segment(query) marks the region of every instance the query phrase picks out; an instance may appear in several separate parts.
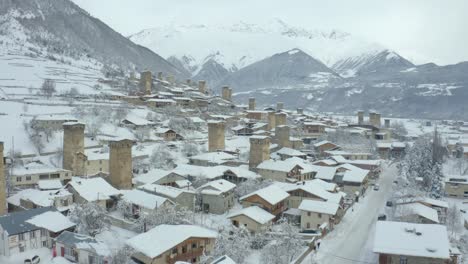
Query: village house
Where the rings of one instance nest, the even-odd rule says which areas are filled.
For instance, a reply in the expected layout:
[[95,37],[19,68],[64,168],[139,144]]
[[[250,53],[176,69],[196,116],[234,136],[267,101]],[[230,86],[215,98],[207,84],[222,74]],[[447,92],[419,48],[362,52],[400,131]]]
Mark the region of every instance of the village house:
[[11,179],[10,183],[14,186],[19,187],[34,187],[41,180],[58,179],[64,182],[71,180],[72,176],[72,172],[68,170],[61,169],[48,166],[40,163],[33,162],[22,166],[13,168],[12,170]]
[[140,217],[140,215],[149,215],[153,213],[158,209],[176,204],[167,198],[148,193],[140,190],[122,190],[121,200],[130,205],[131,211],[126,213],[130,216],[136,218]]
[[339,146],[329,141],[325,140],[323,141],[321,141],[314,144],[313,145],[315,151],[319,156],[323,156],[325,152],[325,151],[336,150],[340,148]]
[[339,213],[340,209],[340,205],[336,203],[328,202],[313,200],[305,200],[301,202],[298,208],[301,212],[301,230],[332,230],[336,224],[338,224],[344,212]]
[[436,210],[439,218],[439,222],[441,223],[445,223],[446,221],[447,213],[449,206],[449,205],[446,201],[438,200],[426,197],[409,197],[407,198],[402,198],[395,201],[394,204],[399,205],[409,204],[413,204],[418,203],[426,206]]
[[146,101],[146,105],[149,107],[155,108],[159,108],[176,105],[176,101],[172,99],[162,98],[157,98],[155,99],[150,99]]
[[449,263],[450,257],[450,244],[448,238],[447,230],[445,226],[436,224],[420,224],[400,222],[384,221],[377,221],[373,248],[373,252],[379,255],[379,264],[405,263],[444,264]]
[[114,206],[118,198],[121,194],[121,192],[115,188],[102,178],[100,176],[95,178],[75,178],[66,185],[69,192],[73,194],[73,199],[74,203],[81,204],[90,202],[94,202],[103,207],[104,208],[110,208]]
[[274,215],[275,217],[274,221],[278,220],[281,216],[283,212],[287,210],[287,203],[286,199],[289,197],[289,194],[280,188],[274,185],[267,186],[269,187],[261,189],[249,194],[239,198],[239,200],[243,207],[257,206]]
[[62,232],[66,230],[73,230],[75,224],[71,222],[62,214],[51,207],[45,207],[11,213],[0,217],[0,255],[9,256],[23,252],[41,248],[52,248],[52,239],[59,235]]
[[278,152],[272,153],[278,155],[281,160],[284,160],[295,157],[303,159],[307,159],[307,155],[304,153],[300,151],[299,151],[292,148],[284,147],[277,151]]
[[[79,175],[82,176],[93,176],[98,175],[109,174],[109,153],[107,152],[103,152],[100,150],[85,150],[85,157],[83,154],[85,169],[85,174],[87,175]],[[77,153],[79,159],[81,154],[82,153]]]
[[144,184],[146,185],[139,186],[138,189],[149,193],[164,197],[169,199],[177,205],[175,206],[183,207],[188,209],[193,210],[195,204],[194,199],[196,194],[193,190],[185,189],[181,189],[169,186],[154,184]]
[[132,179],[134,185],[136,186],[140,186],[146,184],[151,184],[168,185],[173,187],[177,187],[179,181],[186,181],[186,177],[183,176],[173,172],[159,169],[152,169],[150,170],[144,174],[140,175],[137,176]]
[[293,162],[278,160],[265,160],[256,167],[256,172],[266,179],[270,179],[276,181],[280,181],[287,182],[285,181],[293,182],[311,179],[311,175],[303,175],[302,172],[303,168],[299,165]]
[[181,135],[177,134],[174,130],[167,128],[157,128],[155,131],[156,136],[157,136],[164,139],[164,141],[171,141],[182,140],[183,138]]
[[235,135],[240,136],[249,136],[253,135],[254,132],[253,129],[242,125],[237,125],[239,126],[232,127],[231,130]]
[[[326,201],[332,203],[336,203],[342,207],[344,201],[343,197],[346,195],[343,193],[335,193],[329,192],[326,188],[332,189],[336,189],[336,185],[332,183],[328,183],[321,181],[324,183],[318,183],[322,180],[315,179],[317,180],[299,182],[295,183],[291,183],[275,182],[274,185],[279,187],[290,195],[287,199],[288,208],[298,208],[303,200],[309,200]],[[325,184],[330,185],[335,185],[335,187],[325,187]]]
[[460,198],[468,198],[468,177],[458,176],[451,176],[445,183],[445,191],[449,197]]
[[218,152],[213,152],[203,153],[189,158],[189,164],[195,165],[198,166],[210,166],[225,165],[229,163],[231,164],[238,163],[238,157],[234,155],[221,151],[216,151]]
[[255,110],[249,110],[247,111],[246,112],[246,118],[254,120],[266,120],[268,115],[268,113],[267,111]]
[[79,121],[75,118],[71,116],[65,115],[40,115],[35,117],[34,117],[31,122],[31,127],[34,129],[55,130],[60,130],[63,128],[63,124],[69,122],[75,122]]
[[349,195],[353,195],[357,193],[362,194],[364,193],[368,186],[369,174],[369,170],[364,170],[350,164],[345,164],[337,167],[335,176],[334,181],[343,187],[343,191]]
[[39,180],[37,184],[37,188],[42,191],[58,190],[62,188],[63,186],[62,182],[58,179],[54,179],[50,180]]
[[422,204],[418,203],[412,203],[408,204],[401,204],[396,206],[394,216],[395,220],[406,222],[416,223],[429,224],[439,224],[439,218],[437,210],[434,209]]
[[54,206],[59,212],[64,212],[68,211],[73,204],[73,198],[72,194],[65,189],[57,190],[53,190],[43,191],[35,189],[26,189],[22,190],[7,198],[9,212],[24,210],[32,209],[36,208],[49,207]]
[[257,206],[251,206],[239,210],[229,214],[226,218],[230,219],[232,224],[237,227],[244,227],[252,233],[257,233],[266,231],[272,226],[272,222],[275,216],[268,212]]
[[319,122],[304,122],[302,127],[304,132],[307,137],[317,138],[324,134],[325,133],[325,129],[327,126],[326,124]]
[[201,194],[201,207],[204,212],[216,214],[222,214],[224,213],[234,206],[234,190],[236,185],[230,182],[223,179],[211,181],[203,185],[197,189],[197,192]]
[[[131,258],[136,262],[146,264],[172,264],[178,262],[200,263],[200,258],[204,255],[209,255],[213,249],[217,235],[215,231],[210,230],[203,227],[192,225],[159,225],[145,233],[140,234],[126,241],[126,243],[136,251]],[[158,241],[158,243],[153,242]]]
[[350,152],[339,150],[331,150],[327,151],[324,151],[325,156],[329,157],[336,156],[341,156],[348,160],[366,160],[370,159],[372,155],[371,153],[359,152]]
[[57,255],[62,257],[72,262],[81,264],[106,263],[112,263],[111,260],[112,250],[105,243],[87,235],[79,234],[67,231],[63,231],[59,236],[55,238],[55,252],[57,252]]
[[153,122],[149,121],[146,119],[139,117],[135,115],[127,115],[127,117],[121,121],[121,126],[127,127],[132,129],[145,128],[149,128],[154,126],[156,124]]

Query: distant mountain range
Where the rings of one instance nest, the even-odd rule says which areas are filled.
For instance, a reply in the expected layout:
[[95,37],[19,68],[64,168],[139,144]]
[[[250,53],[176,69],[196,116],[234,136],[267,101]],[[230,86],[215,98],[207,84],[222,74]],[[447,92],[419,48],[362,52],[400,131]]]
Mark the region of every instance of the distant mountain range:
[[351,113],[358,109],[376,109],[386,115],[435,118],[468,119],[468,62],[445,66],[439,66],[432,63],[421,65],[414,64],[397,53],[379,44],[366,41],[344,32],[334,31],[327,32],[296,27],[277,19],[263,25],[256,24],[240,23],[229,26],[197,25],[175,25],[163,26],[142,31],[129,37],[133,41],[149,48],[167,58],[174,64],[191,74],[193,79],[205,79],[217,93],[222,85],[228,85],[233,88],[235,101],[246,103],[248,97],[255,96],[259,105],[270,105],[282,100],[290,107],[301,107],[316,111]]

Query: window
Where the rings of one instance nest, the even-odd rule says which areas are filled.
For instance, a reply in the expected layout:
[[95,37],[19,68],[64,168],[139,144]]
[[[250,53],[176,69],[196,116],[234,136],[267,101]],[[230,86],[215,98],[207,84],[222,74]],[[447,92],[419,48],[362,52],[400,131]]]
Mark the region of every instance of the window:
[[405,256],[400,256],[400,264],[407,264],[408,262],[407,257]]
[[49,175],[43,174],[44,175],[39,175],[39,178],[40,180],[49,179]]
[[174,247],[171,252],[171,254],[177,254],[178,252],[177,248],[175,247]]
[[60,174],[52,174],[51,177],[53,179],[55,179],[60,178]]
[[26,181],[31,181],[31,176],[26,176]]
[[318,213],[318,217],[321,218],[322,218],[322,214],[320,213]]
[[69,173],[65,173],[65,176],[68,177],[69,175]]
[[20,241],[24,241],[24,233],[22,233],[18,235],[19,242]]
[[25,251],[25,247],[24,246],[20,246],[19,249],[20,252],[24,252]]
[[307,227],[308,230],[310,227],[310,223],[308,221],[306,225]]
[[46,237],[47,235],[47,231],[45,229],[41,229],[41,233],[40,231],[42,237]]
[[307,212],[307,216],[311,217],[309,216],[311,216],[311,212]]
[[35,238],[36,236],[35,235],[35,231],[31,231],[33,232],[30,232],[30,238]]
[[23,181],[22,180],[22,177],[16,177],[16,181],[19,182]]
[[197,248],[197,244],[196,243],[192,243],[192,248]]
[[42,247],[47,247],[47,241],[42,241]]
[[95,261],[95,257],[91,255],[88,255],[88,263],[91,264],[95,264],[96,262]]
[[187,251],[187,246],[182,246],[182,253],[186,253]]
[[99,164],[102,164],[102,160],[99,160]]

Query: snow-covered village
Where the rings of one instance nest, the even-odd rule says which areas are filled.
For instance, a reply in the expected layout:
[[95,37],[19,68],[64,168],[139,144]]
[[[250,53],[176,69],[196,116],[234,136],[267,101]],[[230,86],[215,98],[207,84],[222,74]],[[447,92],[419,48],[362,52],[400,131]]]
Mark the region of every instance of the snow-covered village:
[[[265,23],[216,24],[216,18],[205,18],[206,25],[169,22],[166,27],[155,17],[164,1],[136,0],[131,4],[118,0],[87,1],[83,0],[0,0],[0,263],[101,264],[353,264],[468,264],[468,65],[461,53],[456,64],[447,56],[433,54],[435,63],[426,62],[407,50],[363,40],[361,35],[337,31],[317,31],[308,19],[307,1],[300,1],[305,10],[285,8],[278,1],[268,2],[273,11],[285,16]],[[208,2],[174,5],[173,9],[188,17],[215,6],[225,19],[232,18],[238,7]],[[154,28],[138,21],[128,22],[136,5],[142,20],[148,16]],[[454,2],[440,7],[457,13],[465,10]],[[397,0],[387,8],[406,7],[408,2]],[[420,8],[420,20],[433,11]],[[418,46],[419,55],[431,58]],[[282,21],[289,17],[296,26]],[[352,32],[352,24],[342,26]]]

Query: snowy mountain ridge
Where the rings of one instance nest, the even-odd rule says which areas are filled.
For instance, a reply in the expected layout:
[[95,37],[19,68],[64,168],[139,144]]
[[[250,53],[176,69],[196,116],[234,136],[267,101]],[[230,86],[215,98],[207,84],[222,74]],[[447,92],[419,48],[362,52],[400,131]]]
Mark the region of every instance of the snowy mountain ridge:
[[172,24],[144,30],[128,37],[133,41],[152,50],[166,58],[173,57],[186,62],[188,69],[192,69],[192,75],[195,76],[206,61],[214,60],[229,71],[234,72],[251,64],[278,53],[297,48],[302,50],[311,56],[321,61],[329,67],[351,58],[373,56],[387,49],[381,45],[364,40],[348,33],[335,30],[326,31],[305,29],[291,25],[279,19],[275,19],[263,24],[256,24],[241,22],[230,25],[186,25]]

